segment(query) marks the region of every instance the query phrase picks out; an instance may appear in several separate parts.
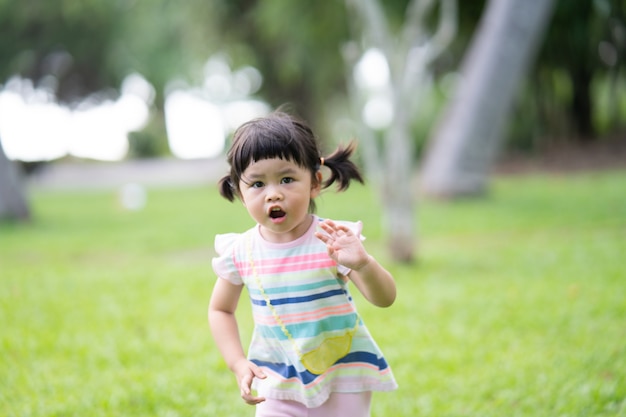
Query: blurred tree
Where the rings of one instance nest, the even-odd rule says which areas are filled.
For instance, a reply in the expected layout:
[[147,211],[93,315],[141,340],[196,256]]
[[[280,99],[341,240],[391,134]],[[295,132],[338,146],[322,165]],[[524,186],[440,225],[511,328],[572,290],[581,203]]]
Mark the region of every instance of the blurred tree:
[[[591,1],[574,2],[568,1],[558,1],[553,23],[548,29],[548,35],[541,51],[540,61],[543,68],[565,71],[571,84],[571,97],[564,109],[569,118],[575,134],[581,137],[588,138],[592,137],[593,130],[591,117],[592,105],[590,88],[594,70],[598,66],[599,61],[594,50],[598,42],[592,34],[593,5]],[[548,87],[554,83],[543,84]],[[537,92],[541,92],[536,86]]]
[[[383,54],[389,67],[391,116],[389,127],[383,130],[383,141],[379,144],[372,134],[368,134],[367,129],[362,129],[362,142],[366,147],[368,170],[372,178],[380,178],[379,187],[384,208],[384,220],[390,254],[398,261],[409,262],[414,259],[416,250],[415,219],[415,198],[413,182],[415,143],[411,130],[413,120],[419,109],[420,100],[432,75],[430,66],[452,41],[456,32],[457,22],[456,0],[413,0],[407,5],[406,16],[400,35],[396,37],[391,29],[381,6],[377,0],[348,0],[347,5],[360,18],[359,37],[364,51],[346,50],[346,58],[349,68],[355,67],[356,59],[366,50],[375,48]],[[433,30],[428,25],[431,14],[437,12],[439,19]],[[352,96],[358,95],[357,88],[351,88]],[[352,100],[359,105],[358,98]]]
[[193,81],[202,80],[202,66],[218,45],[220,2],[208,2],[200,0],[191,0],[181,3],[162,0],[139,2],[84,0],[79,2],[64,0],[30,0],[17,2],[0,0],[0,81],[16,73],[52,88],[60,100],[71,103],[91,94],[104,91],[114,95],[124,77],[133,72],[139,72],[154,85],[158,93],[162,93],[166,84],[176,76],[191,78]]
[[225,18],[222,24],[225,44],[233,57],[258,67],[265,78],[260,94],[274,106],[291,103],[299,114],[317,127],[321,127],[325,110],[334,97],[345,94],[345,84],[340,45],[349,39],[346,11],[341,0],[334,0],[321,2],[282,0],[265,1],[243,0],[232,0],[224,3]]
[[455,96],[443,116],[433,137],[424,164],[420,180],[423,190],[429,194],[444,197],[481,194],[485,190],[491,163],[503,140],[503,133],[513,103],[522,80],[532,61],[543,35],[552,11],[553,0],[490,0],[482,18],[480,26],[465,57],[461,71],[462,77]]
[[0,221],[15,220],[25,221],[30,219],[30,212],[28,204],[24,194],[24,190],[20,182],[20,178],[17,166],[7,158],[4,151],[0,140]]
[[[556,133],[560,130],[551,119],[555,113],[562,113],[567,121],[567,132],[560,132],[584,141],[593,140],[596,132],[592,122],[593,104],[591,87],[594,76],[606,69],[599,58],[598,49],[605,28],[609,26],[608,19],[601,19],[593,4],[603,4],[616,14],[621,8],[617,4],[624,1],[580,1],[576,2],[561,0],[556,2],[556,8],[553,21],[548,29],[546,38],[540,51],[537,70],[532,78],[533,88],[537,92],[538,106],[541,110],[542,124],[548,125],[548,129]],[[552,81],[562,73],[565,77],[568,93],[564,94],[562,90],[562,83]],[[555,102],[559,109],[553,108]]]
[[204,67],[206,62],[216,51],[228,49],[223,35],[228,30],[221,25],[226,1],[189,0],[182,2],[177,2],[166,0],[152,0],[150,1],[116,2],[125,5],[118,15],[121,20],[108,55],[109,66],[114,73],[125,75],[132,71],[140,73],[153,84],[157,92],[157,105],[162,108],[163,96],[169,83],[176,79],[192,85],[200,85],[204,80]]
[[166,128],[163,124],[165,119],[164,115],[160,109],[155,109],[146,126],[140,131],[134,132],[130,132],[128,136],[129,148],[128,153],[128,157],[132,159],[151,158],[157,158],[168,154],[169,150]]
[[625,127],[624,104],[624,78],[623,67],[626,60],[626,0],[601,0],[572,2],[568,0],[558,0],[533,70],[529,75],[525,90],[516,105],[515,114],[521,116],[510,128],[508,147],[527,150],[540,150],[551,142],[589,142],[614,133],[618,133]]
[[0,81],[12,75],[19,74],[36,82],[42,82],[62,100],[71,101],[102,89],[118,84],[112,72],[108,70],[108,55],[113,39],[111,35],[116,29],[119,21],[116,17],[116,2],[105,2],[97,0],[87,0],[79,2],[56,0],[42,1],[0,1],[0,61],[4,63],[0,68]]
[[[346,69],[341,47],[350,43],[355,28],[362,33],[373,33],[373,28],[362,27],[364,21],[356,9],[365,7],[367,1],[347,10],[342,0],[331,0],[322,2],[281,0],[229,0],[172,2],[168,0],[136,1],[69,0],[23,1],[0,0],[0,81],[17,73],[53,91],[66,103],[73,103],[92,93],[115,95],[122,79],[130,72],[138,71],[154,85],[158,94],[156,105],[162,109],[162,97],[168,83],[176,76],[195,84],[202,82],[205,60],[219,50],[227,52],[238,65],[251,64],[259,68],[264,76],[262,95],[276,105],[289,102],[320,131],[324,131],[327,114],[335,115],[346,106]],[[569,123],[577,123],[579,133],[594,127],[589,118],[594,106],[593,95],[589,94],[589,79],[597,81],[598,75],[609,74],[618,80],[624,60],[624,11],[626,0],[600,0],[577,2],[558,0],[555,17],[537,67],[534,89],[546,113],[555,114],[549,103],[566,106],[553,97],[563,93],[562,83],[545,82],[567,73],[566,98],[571,79],[571,105],[566,101]],[[465,49],[467,35],[473,32],[485,0],[460,1],[459,26],[460,36],[431,66],[437,76],[453,70]],[[407,15],[409,0],[386,0],[379,5],[389,33],[396,31],[411,17]],[[425,18],[426,28],[436,28],[436,13]],[[148,129],[137,145],[155,132]],[[403,66],[394,61],[394,74]],[[353,43],[362,49],[366,45],[360,41]],[[613,92],[613,101],[619,100],[619,93]],[[616,105],[610,110],[620,117]],[[381,152],[363,152],[379,157]],[[414,142],[420,139],[408,132]],[[523,105],[520,111],[529,112]]]
[[[241,63],[252,64],[260,68],[265,78],[262,94],[275,105],[290,102],[317,126],[322,124],[326,112],[336,113],[334,102],[346,103],[340,96],[346,92],[340,46],[351,38],[349,28],[355,24],[355,15],[347,13],[341,0],[318,2],[275,0],[268,2],[252,0],[230,0],[173,2],[166,0],[109,2],[98,0],[48,0],[44,2],[33,0],[16,1],[0,0],[0,81],[16,73],[55,89],[62,101],[71,102],[94,92],[105,90],[112,94],[127,73],[138,71],[154,84],[159,95],[156,102],[159,107],[165,85],[176,75],[194,82],[202,81],[202,65],[217,50],[225,50]],[[609,74],[616,80],[624,61],[624,18],[625,0],[568,1],[558,0],[554,20],[550,27],[533,77],[534,101],[522,105],[519,111],[528,115],[530,105],[539,108],[544,137],[560,127],[550,120],[560,113],[581,137],[590,137],[598,129],[593,123],[594,97],[590,90],[600,75]],[[440,75],[453,69],[465,47],[466,35],[472,32],[483,5],[484,0],[460,1],[460,35],[452,46],[433,66]],[[396,29],[404,20],[408,0],[387,0],[380,5],[386,11],[389,27]],[[565,74],[565,84],[553,80]]]
[[[219,2],[208,2],[201,0],[191,0],[180,3],[163,0],[140,2],[89,0],[74,1],[62,0],[30,0],[20,1],[0,0],[0,81],[16,74],[33,80],[36,86],[43,88],[56,96],[60,101],[73,106],[94,93],[104,98],[115,98],[122,80],[131,72],[140,72],[155,85],[160,101],[157,105],[162,108],[162,94],[167,83],[177,75],[194,81],[202,80],[204,63],[218,45]],[[8,208],[22,218],[28,210],[19,187],[18,172],[2,151],[0,159],[0,202],[12,203]]]

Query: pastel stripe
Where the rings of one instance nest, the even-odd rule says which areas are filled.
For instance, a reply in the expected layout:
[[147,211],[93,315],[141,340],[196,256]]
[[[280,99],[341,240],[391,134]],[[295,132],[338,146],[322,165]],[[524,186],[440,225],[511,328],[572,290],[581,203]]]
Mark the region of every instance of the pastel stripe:
[[[292,365],[288,365],[283,363],[274,363],[253,359],[252,360],[256,365],[265,367],[281,377],[281,379],[287,381],[293,378],[300,380],[306,385],[312,384],[319,375],[313,374],[307,370],[299,371]],[[369,368],[374,369],[378,372],[389,368],[387,363],[384,358],[380,357],[368,352],[351,352],[343,358],[336,362],[334,366],[339,365],[342,367],[351,367],[353,366],[362,367],[367,364]]]
[[[329,268],[337,265],[326,253],[301,256],[294,256],[283,258],[278,260],[272,259],[265,260],[261,259],[255,259],[254,264],[256,270],[259,276],[295,272],[299,273],[308,270],[314,270],[322,268]],[[251,266],[249,261],[240,261],[234,263],[243,274],[247,274],[251,273]]]
[[[291,304],[304,303],[331,297],[338,295],[345,294],[345,291],[342,289],[334,289],[336,290],[331,290],[320,293],[314,294],[308,296],[290,297],[275,299],[270,300],[271,304],[275,306],[287,304]],[[260,300],[251,298],[252,303],[255,305],[266,306],[267,304],[265,299]]]
[[[255,266],[258,268],[277,266],[280,266],[284,264],[303,264],[321,262],[325,264],[329,262],[334,263],[331,258],[328,257],[327,253],[313,252],[302,255],[298,255],[298,254],[280,258],[276,258],[262,259],[255,260]],[[316,248],[312,248],[313,250]]]
[[[315,321],[313,325],[305,323],[289,324],[285,324],[288,331],[292,334],[297,334],[296,340],[311,339],[320,334],[320,329],[325,332],[329,332],[341,330],[349,329],[355,326],[355,316],[345,315],[343,316],[335,316]],[[287,340],[288,338],[284,333],[279,325],[265,325],[257,323],[257,329],[262,330],[266,338],[270,335],[279,340]]]
[[[328,280],[319,280],[319,277],[318,280],[313,282],[303,284],[293,285],[285,285],[278,287],[264,287],[265,293],[269,295],[285,293],[303,292],[307,292],[313,290],[321,288],[328,287],[336,288],[338,282],[336,279]],[[249,288],[249,293],[255,295],[261,295],[260,291],[256,288]]]
[[[349,314],[354,312],[353,306],[347,303],[339,306],[331,306],[312,311],[307,311],[300,313],[285,314],[280,316],[281,319],[285,324],[320,320],[327,317]],[[277,324],[273,315],[267,315],[255,314],[254,317],[257,324],[268,325]]]

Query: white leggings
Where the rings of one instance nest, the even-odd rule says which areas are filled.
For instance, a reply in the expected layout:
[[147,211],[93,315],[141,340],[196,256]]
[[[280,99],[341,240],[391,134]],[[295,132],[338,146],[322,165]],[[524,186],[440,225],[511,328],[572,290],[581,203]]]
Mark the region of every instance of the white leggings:
[[283,400],[267,399],[256,406],[256,417],[342,417],[346,416],[355,417],[370,417],[371,392],[363,392],[361,393],[332,393],[328,400],[320,406],[315,408],[308,408],[299,402]]

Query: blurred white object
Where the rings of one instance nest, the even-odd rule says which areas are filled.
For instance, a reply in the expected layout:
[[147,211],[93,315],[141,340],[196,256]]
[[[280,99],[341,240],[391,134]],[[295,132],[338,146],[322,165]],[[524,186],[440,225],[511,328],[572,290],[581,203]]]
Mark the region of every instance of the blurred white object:
[[176,157],[184,159],[215,157],[221,153],[224,147],[226,134],[221,112],[218,106],[201,97],[200,95],[189,92],[177,90],[169,94],[165,101],[165,116],[168,139],[171,151]]
[[223,153],[227,136],[243,123],[270,112],[270,106],[263,101],[252,97],[262,85],[262,76],[257,69],[247,66],[233,71],[228,62],[228,57],[221,54],[217,54],[209,58],[204,68],[204,80],[201,86],[190,86],[183,80],[174,80],[166,87],[164,108],[167,133],[170,149],[176,158],[185,159],[213,158]]
[[142,210],[145,206],[147,202],[147,193],[146,189],[142,185],[135,183],[127,183],[121,187],[119,195],[120,202],[123,208],[127,210],[134,211],[138,211]]
[[[104,100],[96,95],[86,98],[74,109],[57,102],[54,92],[40,86],[35,87],[31,80],[13,76],[0,91],[0,137],[7,156],[12,160],[33,161],[44,161],[57,159],[68,155],[106,161],[117,161],[125,158],[128,151],[128,132],[141,130],[145,126],[149,118],[151,105],[155,95],[153,87],[139,74],[130,74],[123,82],[120,96],[115,100]],[[54,84],[54,78],[49,76],[47,84]]]

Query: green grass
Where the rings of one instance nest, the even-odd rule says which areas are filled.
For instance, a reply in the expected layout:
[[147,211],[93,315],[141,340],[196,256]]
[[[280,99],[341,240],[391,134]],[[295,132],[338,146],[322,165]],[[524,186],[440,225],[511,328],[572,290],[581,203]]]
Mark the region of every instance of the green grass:
[[[566,176],[533,176],[499,179],[488,199],[451,204],[428,202],[419,204],[419,263],[411,267],[391,264],[382,240],[381,209],[370,189],[356,186],[343,194],[325,193],[318,201],[318,211],[322,216],[364,221],[367,247],[395,274],[400,296],[390,309],[376,309],[357,296],[360,312],[391,364],[400,386],[396,392],[374,395],[373,416],[503,416],[626,416],[626,171]],[[83,193],[32,191],[35,220],[31,225],[0,225],[0,416],[252,416],[254,410],[241,402],[234,380],[213,345],[206,321],[206,308],[214,280],[211,265],[213,234],[247,229],[252,224],[241,205],[220,200],[215,189],[149,189],[147,208],[137,213],[120,209],[114,190]],[[247,303],[242,303],[239,313],[243,339],[248,340],[251,327]]]

